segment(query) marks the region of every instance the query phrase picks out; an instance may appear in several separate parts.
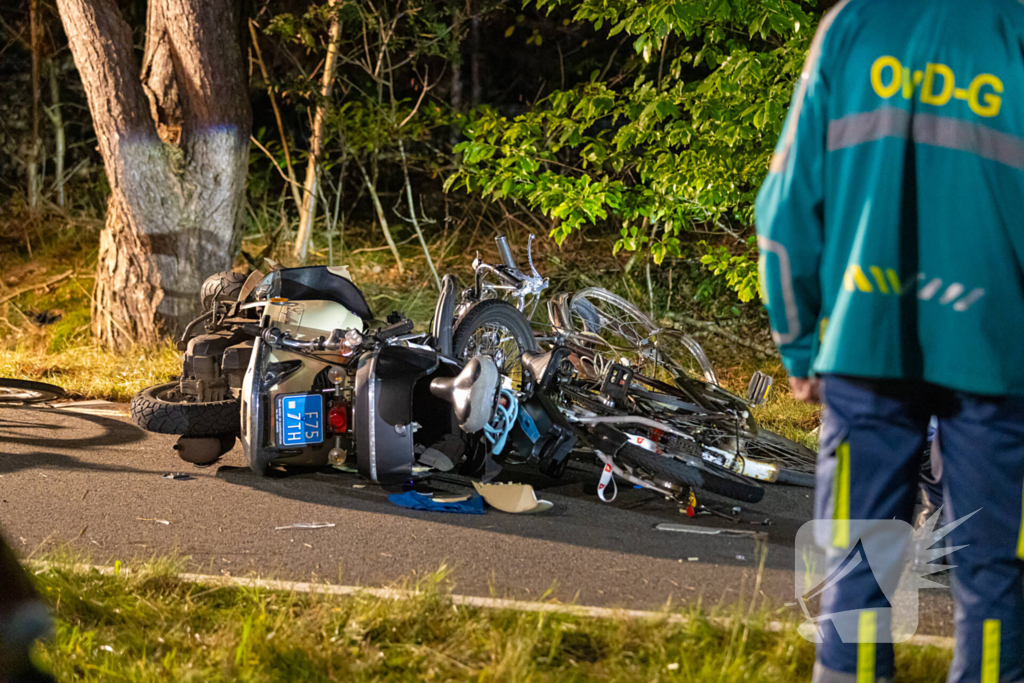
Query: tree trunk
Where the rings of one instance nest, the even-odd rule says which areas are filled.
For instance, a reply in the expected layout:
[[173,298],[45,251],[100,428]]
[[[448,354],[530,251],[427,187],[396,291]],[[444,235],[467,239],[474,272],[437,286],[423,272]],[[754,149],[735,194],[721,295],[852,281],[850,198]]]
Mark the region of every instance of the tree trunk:
[[[341,24],[336,12],[332,17],[330,26],[328,51],[325,60],[320,94],[324,101],[317,104],[314,118],[310,152],[303,191],[303,201],[300,212],[300,222],[293,251],[293,256],[299,264],[305,263],[315,215],[318,191],[319,176],[324,134],[325,114],[332,91],[338,62],[337,57],[341,34]],[[336,0],[329,0],[329,6],[335,10]]]
[[251,120],[244,66],[236,32],[238,18],[231,4],[220,0],[151,0],[145,60],[146,87],[133,58],[132,33],[118,11],[116,0],[57,0],[61,17],[86,94],[111,190],[105,227],[101,235],[93,313],[93,333],[106,345],[117,348],[157,342],[164,333],[176,330],[194,315],[199,305],[198,289],[207,275],[230,267],[237,245],[237,230],[243,205]]
[[56,202],[62,208],[66,207],[65,177],[65,167],[66,141],[64,124],[61,109],[60,93],[57,69],[57,61],[51,57],[48,61],[48,71],[50,91],[50,106],[47,111],[48,116],[54,128],[54,173],[55,181],[53,187],[57,193]]
[[40,66],[41,32],[39,12],[39,0],[29,0],[30,28],[31,74],[31,98],[32,108],[31,137],[29,155],[27,163],[28,175],[28,204],[30,208],[37,209],[40,202],[42,180],[39,167],[42,150],[42,142],[40,136]]
[[[450,80],[450,105],[454,113],[461,113],[463,108],[463,80],[461,60],[461,54],[456,54],[450,64],[451,73]],[[449,141],[452,148],[459,142],[460,134],[458,126],[452,125],[449,130]],[[459,36],[459,27],[457,23],[453,28],[453,35]]]
[[474,106],[479,106],[482,100],[481,47],[481,33],[479,8],[474,8],[474,13],[471,19],[470,26],[470,61],[471,101]]
[[254,21],[250,19],[248,23],[254,53],[259,66],[275,118],[281,141],[284,155],[287,178],[297,210],[301,213],[302,209],[302,199],[300,189],[294,171],[290,153],[290,147],[274,90],[271,83],[269,73],[262,56]]

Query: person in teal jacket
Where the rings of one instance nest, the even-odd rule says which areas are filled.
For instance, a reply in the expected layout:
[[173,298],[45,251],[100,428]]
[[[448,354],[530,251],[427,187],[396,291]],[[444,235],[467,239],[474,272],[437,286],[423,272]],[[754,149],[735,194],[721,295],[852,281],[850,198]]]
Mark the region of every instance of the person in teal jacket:
[[[823,399],[828,408],[821,435],[815,515],[832,522],[829,561],[850,546],[849,519],[912,519],[918,458],[926,442],[929,417],[936,414],[941,434],[946,520],[978,513],[951,532],[952,546],[967,545],[953,556],[956,646],[950,681],[1024,681],[1024,358],[1020,341],[1024,333],[1024,4],[1014,0],[843,0],[822,19],[795,91],[790,112],[756,205],[762,295],[794,394],[804,401]],[[820,681],[886,680],[893,676],[892,645],[843,642],[827,628],[819,645],[814,677]],[[824,596],[823,611],[878,608],[884,598],[872,590],[865,565]]]

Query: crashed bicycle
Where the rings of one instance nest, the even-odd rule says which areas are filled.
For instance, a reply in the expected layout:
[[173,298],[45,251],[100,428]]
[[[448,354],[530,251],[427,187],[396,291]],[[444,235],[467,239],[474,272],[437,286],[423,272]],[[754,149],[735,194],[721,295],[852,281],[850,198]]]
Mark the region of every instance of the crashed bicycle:
[[[752,503],[763,496],[762,482],[813,486],[815,458],[813,451],[759,426],[751,411],[767,399],[773,380],[759,371],[751,378],[745,398],[721,388],[711,363],[700,344],[690,336],[662,328],[631,303],[600,287],[555,295],[547,301],[547,322],[532,321],[531,333],[492,319],[488,325],[472,324],[479,312],[504,305],[533,316],[549,283],[538,272],[532,258],[532,235],[526,251],[530,274],[520,270],[505,236],[496,239],[502,263],[493,264],[474,259],[474,284],[462,292],[458,303],[447,302],[442,294],[435,317],[433,334],[444,337],[445,306],[454,311],[456,339],[452,352],[457,358],[484,353],[498,356],[520,389],[546,396],[579,432],[606,472],[631,482],[675,498],[687,497],[691,486]],[[453,280],[446,279],[448,298],[458,289]]]

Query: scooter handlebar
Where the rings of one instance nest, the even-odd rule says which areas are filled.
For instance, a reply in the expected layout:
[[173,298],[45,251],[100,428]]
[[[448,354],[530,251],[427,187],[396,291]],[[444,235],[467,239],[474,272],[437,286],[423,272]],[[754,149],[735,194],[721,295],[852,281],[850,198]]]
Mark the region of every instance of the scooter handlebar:
[[378,341],[382,342],[392,338],[406,334],[412,331],[414,327],[413,320],[406,319],[386,327],[382,328],[376,332],[375,336]]

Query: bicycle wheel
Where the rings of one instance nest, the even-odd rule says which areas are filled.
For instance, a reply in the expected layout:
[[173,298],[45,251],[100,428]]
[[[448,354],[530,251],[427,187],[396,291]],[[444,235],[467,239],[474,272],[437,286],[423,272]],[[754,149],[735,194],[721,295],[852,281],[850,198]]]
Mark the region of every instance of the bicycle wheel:
[[504,301],[493,299],[478,302],[465,312],[456,325],[453,336],[453,356],[464,361],[479,355],[487,355],[494,360],[501,374],[509,378],[515,391],[521,391],[530,383],[521,360],[524,351],[536,352],[538,347],[529,323],[518,309]]
[[0,378],[0,403],[21,404],[28,404],[41,403],[55,400],[65,396],[64,390],[60,387],[53,385],[34,381]]
[[605,289],[592,287],[580,290],[571,297],[568,306],[570,327],[574,340],[597,354],[597,364],[616,362],[625,364],[656,379],[674,381],[679,373],[691,377],[698,377],[717,385],[717,379],[710,361],[698,342],[687,335],[671,330],[664,330],[632,303]]
[[[683,486],[692,487],[745,502],[756,503],[764,497],[764,489],[759,483],[704,458],[699,439],[688,440],[663,433],[654,435],[649,419],[647,424],[632,424],[629,419],[644,419],[643,411],[637,414],[604,404],[596,394],[596,390],[580,387],[564,386],[560,398],[565,409],[576,414],[576,419],[585,424],[588,418],[622,418],[614,423],[602,422],[592,423],[589,429],[599,442],[604,441],[607,449],[616,451],[613,456],[629,467],[633,474],[662,488],[680,493]],[[642,436],[655,444],[656,452],[641,447],[630,441],[621,444],[621,439]]]
[[[688,411],[685,403],[673,397],[634,387],[633,394],[637,399],[636,411],[657,421],[664,422],[723,454],[733,453],[741,457],[751,473],[760,471],[759,465],[773,465],[779,470],[774,483],[813,488],[815,484],[816,453],[808,448],[758,426],[752,419],[732,412],[710,413],[705,414]],[[666,437],[671,444],[674,437]]]
[[616,456],[629,465],[634,472],[638,469],[644,472],[654,481],[681,482],[686,485],[747,503],[756,503],[763,499],[765,489],[752,480],[717,465],[695,458],[689,458],[687,462],[676,458],[669,452],[655,453],[631,444],[625,444]]

